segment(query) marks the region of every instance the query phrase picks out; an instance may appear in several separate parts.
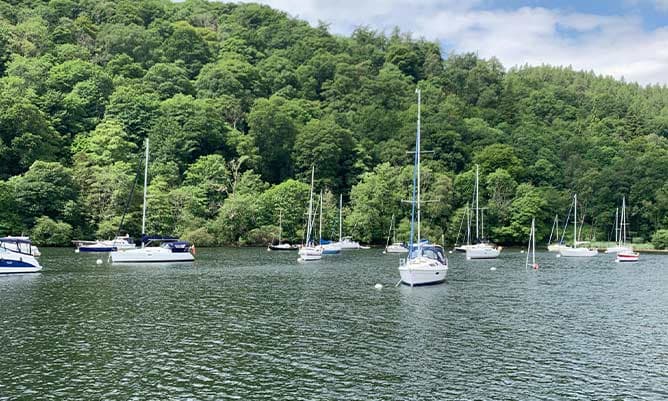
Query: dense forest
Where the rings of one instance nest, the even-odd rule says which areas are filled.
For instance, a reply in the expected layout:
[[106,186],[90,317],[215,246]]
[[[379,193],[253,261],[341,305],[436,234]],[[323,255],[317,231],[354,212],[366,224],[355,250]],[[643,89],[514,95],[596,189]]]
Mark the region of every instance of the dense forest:
[[423,155],[423,197],[434,201],[425,205],[423,230],[430,239],[454,242],[473,189],[475,163],[480,166],[486,235],[497,243],[514,244],[526,241],[532,216],[537,216],[539,238],[548,236],[554,214],[566,215],[573,192],[578,194],[586,224],[582,235],[604,241],[611,237],[615,209],[626,195],[631,233],[636,241],[649,240],[657,230],[668,228],[668,88],[642,86],[564,67],[539,66],[506,69],[495,59],[484,60],[474,54],[442,54],[440,45],[401,32],[383,33],[362,26],[346,37],[331,34],[324,23],[316,27],[265,6],[191,0],[175,3],[165,0],[0,1],[0,234],[29,234],[41,245],[67,244],[73,238],[110,238],[119,230],[138,236],[141,231],[142,152],[145,138],[150,138],[150,184],[148,188],[148,232],[178,235],[202,245],[263,244],[277,235],[279,212],[282,216],[283,236],[298,242],[303,235],[311,166],[315,166],[316,191],[324,190],[324,233],[338,233],[338,197],[344,195],[344,232],[366,242],[384,243],[393,214],[398,220],[398,237],[407,237],[410,208],[400,201],[409,198],[417,111],[415,88],[422,90],[422,147],[435,153]]

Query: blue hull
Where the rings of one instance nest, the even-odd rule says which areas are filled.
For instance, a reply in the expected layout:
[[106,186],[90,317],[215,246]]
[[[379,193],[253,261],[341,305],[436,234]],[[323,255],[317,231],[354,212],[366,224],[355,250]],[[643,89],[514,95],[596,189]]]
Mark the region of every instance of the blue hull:
[[324,255],[328,255],[339,254],[342,252],[339,250],[323,250],[322,254]]
[[117,251],[116,247],[79,247],[78,250],[80,252],[106,252]]
[[35,267],[35,266],[29,263],[21,261],[2,259],[0,259],[0,273],[2,273],[2,269],[5,268],[9,268],[28,267]]

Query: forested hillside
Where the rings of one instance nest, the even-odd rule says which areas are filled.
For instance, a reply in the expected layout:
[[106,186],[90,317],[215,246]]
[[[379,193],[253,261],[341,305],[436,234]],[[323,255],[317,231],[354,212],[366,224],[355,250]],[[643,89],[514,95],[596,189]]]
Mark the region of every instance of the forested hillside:
[[[573,191],[578,193],[588,225],[582,232],[606,241],[611,233],[615,209],[626,195],[632,236],[648,239],[659,228],[668,228],[668,88],[645,87],[562,67],[528,67],[505,69],[496,59],[484,60],[473,54],[442,54],[439,45],[401,32],[386,34],[360,27],[349,37],[333,36],[325,25],[315,27],[266,6],[199,1],[173,2],[165,0],[0,1],[0,234],[30,234],[42,244],[66,244],[72,238],[111,237],[116,233],[141,165],[144,138],[151,138],[148,232],[181,235],[200,244],[261,244],[277,234],[278,214],[282,209],[284,236],[296,240],[302,236],[311,165],[315,165],[317,190],[325,189],[326,233],[338,232],[336,204],[340,193],[344,196],[345,231],[363,241],[384,242],[393,213],[399,221],[399,236],[407,232],[410,209],[400,201],[409,197],[417,110],[415,88],[422,88],[423,149],[435,152],[424,157],[424,197],[438,201],[425,205],[426,232],[431,239],[455,240],[465,205],[471,201],[475,163],[480,164],[486,228],[492,241],[509,244],[525,241],[532,215],[537,217],[540,237],[548,236],[554,214],[566,214]],[[141,230],[141,184],[140,177],[121,231],[138,237]]]

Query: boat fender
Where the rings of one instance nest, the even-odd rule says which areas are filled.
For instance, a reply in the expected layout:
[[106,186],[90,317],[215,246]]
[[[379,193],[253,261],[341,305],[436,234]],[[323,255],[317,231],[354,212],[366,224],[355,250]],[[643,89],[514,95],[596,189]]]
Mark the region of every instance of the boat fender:
[[539,265],[537,264],[533,264],[532,266],[534,270],[538,270],[539,269]]

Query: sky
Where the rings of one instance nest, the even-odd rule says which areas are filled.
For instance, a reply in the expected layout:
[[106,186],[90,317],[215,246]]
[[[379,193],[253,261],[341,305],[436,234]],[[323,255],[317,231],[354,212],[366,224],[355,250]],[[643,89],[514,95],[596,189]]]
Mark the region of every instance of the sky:
[[388,33],[396,26],[403,32],[410,32],[413,37],[440,42],[445,57],[450,53],[474,52],[483,58],[497,57],[506,68],[518,65],[539,65],[543,64],[567,66],[644,84],[668,84],[668,0],[552,0],[352,0],[253,0],[286,12],[293,17],[305,20],[315,25],[320,21],[327,23],[334,34],[349,35],[356,27],[363,26]]

